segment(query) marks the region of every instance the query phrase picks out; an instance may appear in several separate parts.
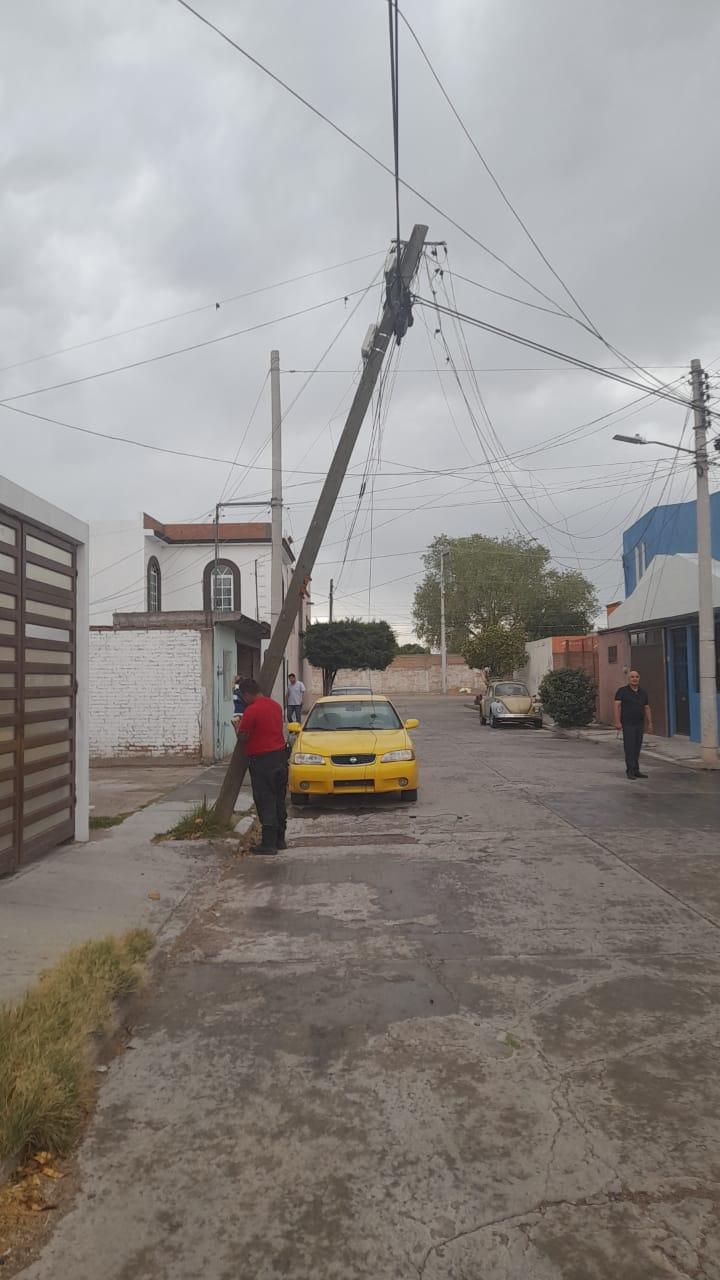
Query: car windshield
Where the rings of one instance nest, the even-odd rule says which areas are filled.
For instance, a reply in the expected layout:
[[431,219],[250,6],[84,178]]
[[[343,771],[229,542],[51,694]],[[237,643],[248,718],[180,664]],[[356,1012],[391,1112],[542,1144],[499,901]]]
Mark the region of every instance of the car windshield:
[[505,682],[495,685],[494,690],[495,694],[500,697],[529,697],[529,692],[527,688],[524,684],[511,682]]
[[304,727],[304,731],[388,730],[396,730],[402,727],[400,719],[394,709],[387,701],[353,700],[342,701],[338,699],[332,703],[317,703],[309,714]]

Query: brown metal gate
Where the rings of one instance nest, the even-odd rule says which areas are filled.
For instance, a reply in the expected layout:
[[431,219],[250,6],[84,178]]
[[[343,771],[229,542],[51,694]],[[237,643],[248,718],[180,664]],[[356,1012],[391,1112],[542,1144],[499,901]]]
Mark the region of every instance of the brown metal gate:
[[70,541],[0,508],[0,874],[5,874],[74,835],[75,785],[76,618],[76,548]]

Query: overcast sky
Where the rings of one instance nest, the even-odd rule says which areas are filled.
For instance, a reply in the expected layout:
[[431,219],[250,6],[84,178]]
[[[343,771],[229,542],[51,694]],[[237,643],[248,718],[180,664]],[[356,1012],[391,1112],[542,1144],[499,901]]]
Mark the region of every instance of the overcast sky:
[[[275,346],[285,370],[312,370],[379,269],[395,226],[392,180],[173,0],[35,0],[5,5],[0,60],[2,266],[0,280],[0,364],[0,395],[26,412],[193,453],[253,464],[246,472],[97,439],[2,408],[0,470],[10,478],[85,519],[129,518],[145,509],[164,521],[199,518],[223,496],[258,497],[269,491],[269,397],[266,386],[245,436]],[[662,379],[680,378],[692,355],[720,363],[720,273],[717,247],[720,7],[711,0],[604,0],[600,5],[569,0],[405,0],[407,14],[471,134],[556,270],[608,341]],[[406,640],[422,550],[436,534],[530,532],[550,548],[559,566],[583,567],[605,602],[621,595],[621,530],[657,500],[690,495],[693,476],[683,464],[668,478],[671,452],[613,444],[613,429],[678,441],[685,417],[682,407],[645,400],[626,424],[600,423],[551,448],[541,442],[635,401],[639,393],[474,329],[464,330],[476,378],[460,376],[485,438],[481,443],[430,313],[418,309],[387,390],[373,503],[369,485],[339,574],[373,426],[369,416],[312,582],[316,617],[325,612],[328,578],[339,578],[337,615],[386,616]],[[393,162],[386,1],[197,0],[197,8],[383,160]],[[503,204],[403,27],[400,50],[400,165],[405,179],[566,310],[578,313]],[[286,530],[301,540],[350,398],[362,340],[381,300],[375,283],[289,414],[284,429]],[[620,360],[574,321],[509,301],[455,278],[460,310],[596,363],[620,367]],[[550,304],[414,195],[401,193],[401,229],[425,220],[432,240],[446,240],[451,271],[543,307]],[[267,327],[153,363],[41,393],[43,389],[268,322]],[[305,373],[286,372],[282,392],[286,408],[304,384]],[[459,333],[443,322],[454,363],[467,365]],[[477,391],[483,397],[498,439],[479,418]],[[273,290],[266,287],[323,268],[334,268]],[[302,317],[278,318],[326,302]],[[131,335],[96,340],[144,324]],[[424,271],[417,290],[429,296]]]

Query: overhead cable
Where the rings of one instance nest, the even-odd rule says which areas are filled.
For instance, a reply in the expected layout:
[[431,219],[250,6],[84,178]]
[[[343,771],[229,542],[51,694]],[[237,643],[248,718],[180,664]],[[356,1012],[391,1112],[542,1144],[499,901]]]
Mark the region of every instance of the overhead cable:
[[505,329],[461,312],[451,307],[445,307],[440,303],[414,295],[413,304],[439,309],[441,313],[451,316],[488,332],[578,367],[644,392],[680,404],[684,408],[688,408],[690,404],[688,400],[669,391],[667,384],[653,388],[612,371],[606,367],[597,365]]
[[[180,5],[315,115],[391,177],[394,181],[395,175],[393,170],[366,147],[242,46],[185,0],[175,0]],[[399,184],[418,198],[497,262],[503,266],[545,300],[558,307],[570,319],[574,318],[554,299],[546,294],[526,277],[459,223],[428,197],[400,176]]]
[[217,344],[253,332],[269,327],[286,320],[300,317],[338,303],[346,303],[349,299],[365,292],[365,289],[357,289],[350,292],[275,318],[173,350],[137,360],[129,363],[46,386],[37,388],[0,399],[0,404],[8,406],[19,400],[50,391],[61,389],[95,380],[118,373],[145,366]]
[[208,311],[216,312],[223,306],[295,283],[301,282],[319,275],[379,256],[384,250],[371,254],[367,254],[288,278],[284,280],[226,297],[188,309],[161,317],[127,328],[8,364],[0,367],[0,373],[8,371],[60,355],[77,351],[95,345],[129,335],[176,320],[185,318]]

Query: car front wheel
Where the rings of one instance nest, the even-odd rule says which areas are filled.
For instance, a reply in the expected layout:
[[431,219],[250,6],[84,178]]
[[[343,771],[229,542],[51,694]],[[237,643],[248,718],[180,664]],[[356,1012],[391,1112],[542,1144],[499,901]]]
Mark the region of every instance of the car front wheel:
[[491,714],[489,721],[489,726],[490,724],[491,729],[498,729],[499,725],[498,721],[495,716]]
[[416,802],[418,798],[418,789],[409,789],[401,791],[401,799],[406,802]]
[[307,805],[310,797],[307,793],[297,792],[291,792],[290,797],[291,803],[299,807]]

